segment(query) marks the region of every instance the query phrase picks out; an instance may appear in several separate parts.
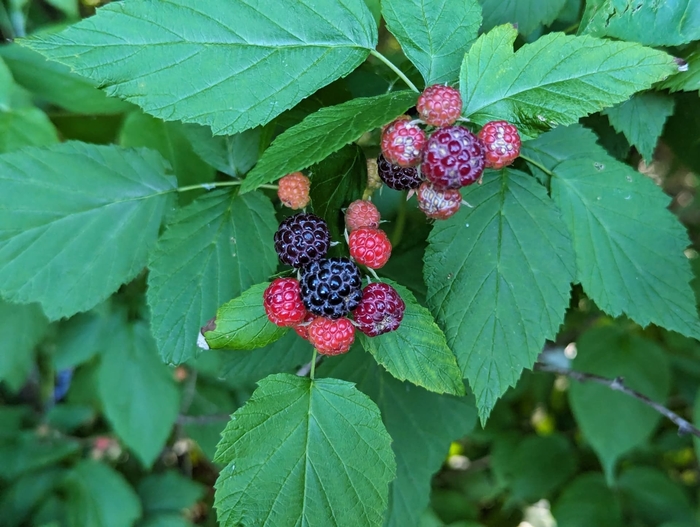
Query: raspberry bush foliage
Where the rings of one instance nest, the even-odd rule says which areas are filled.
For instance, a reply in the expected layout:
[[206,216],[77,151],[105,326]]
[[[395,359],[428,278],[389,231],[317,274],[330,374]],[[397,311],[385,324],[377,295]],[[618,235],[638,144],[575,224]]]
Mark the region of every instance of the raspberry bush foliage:
[[0,3],[0,326],[0,526],[226,526],[523,526],[687,527],[699,524],[700,321],[697,308],[700,216],[695,194],[700,172],[700,3],[693,0],[294,0],[13,0]]

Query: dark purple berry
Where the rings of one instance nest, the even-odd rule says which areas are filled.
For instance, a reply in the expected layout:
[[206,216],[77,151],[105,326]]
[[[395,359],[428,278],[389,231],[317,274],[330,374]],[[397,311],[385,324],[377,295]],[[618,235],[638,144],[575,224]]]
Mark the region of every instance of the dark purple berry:
[[301,292],[302,300],[307,310],[316,315],[333,319],[343,317],[356,308],[362,298],[361,283],[361,278],[358,266],[348,258],[340,257],[334,257],[313,262],[304,269],[301,279]]
[[275,249],[282,262],[295,268],[302,268],[317,260],[325,257],[330,246],[330,234],[326,223],[322,218],[310,213],[299,213],[285,219],[280,225],[274,237]]
[[360,331],[369,336],[374,337],[398,329],[404,316],[405,304],[396,290],[388,284],[375,282],[368,285],[363,291],[363,298],[359,305],[354,311],[353,316]]
[[390,188],[401,191],[418,188],[421,184],[422,180],[416,167],[400,167],[389,162],[381,153],[377,159],[378,171],[381,180]]

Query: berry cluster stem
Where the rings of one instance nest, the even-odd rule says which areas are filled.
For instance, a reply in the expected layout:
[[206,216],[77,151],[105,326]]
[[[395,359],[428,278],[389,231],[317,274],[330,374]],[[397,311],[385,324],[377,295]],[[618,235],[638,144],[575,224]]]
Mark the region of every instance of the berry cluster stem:
[[313,380],[315,379],[315,369],[317,357],[318,350],[317,352],[317,350],[314,346],[313,353],[310,365],[310,379]]
[[407,86],[416,93],[420,93],[420,91],[401,70],[390,61],[386,57],[376,50],[371,50],[370,54],[377,58],[393,71],[398,77],[402,79]]
[[[240,180],[234,180],[230,181],[224,181],[208,183],[204,183],[176,188],[173,190],[181,193],[189,191],[198,190],[211,190],[215,188],[235,186],[241,185],[244,182]],[[275,190],[279,189],[277,185],[264,184],[257,187],[260,188]]]

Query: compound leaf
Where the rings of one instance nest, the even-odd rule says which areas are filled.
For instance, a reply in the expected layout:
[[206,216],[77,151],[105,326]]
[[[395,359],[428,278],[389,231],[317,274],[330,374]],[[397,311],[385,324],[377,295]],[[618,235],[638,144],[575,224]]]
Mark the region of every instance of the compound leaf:
[[464,54],[477,37],[482,18],[479,3],[475,0],[383,0],[381,4],[382,12],[388,28],[401,45],[404,52],[422,75],[427,85],[454,82],[458,78],[460,64]]
[[633,93],[647,88],[677,71],[677,67],[671,55],[633,43],[602,40],[587,36],[581,37],[568,36],[562,33],[550,33],[513,53],[513,44],[518,32],[511,25],[504,25],[495,28],[478,39],[463,60],[460,77],[460,89],[463,101],[463,114],[481,126],[489,120],[505,119],[518,125],[520,133],[525,137],[533,137],[553,126],[576,123],[579,118],[628,99]]
[[143,149],[135,150],[70,142],[47,147],[29,147],[19,152],[0,155],[0,181],[4,189],[0,196],[0,292],[10,301],[22,303],[39,302],[50,319],[56,319],[89,309],[112,294],[121,284],[134,278],[145,266],[148,253],[155,243],[166,203],[166,194],[174,188],[174,179],[165,176],[165,161],[155,152]]
[[448,344],[457,355],[458,362],[474,393],[482,422],[486,420],[497,399],[518,380],[523,370],[533,365],[546,340],[556,335],[569,303],[570,283],[574,276],[574,258],[568,234],[558,212],[543,188],[531,176],[509,169],[486,174],[483,185],[474,185],[463,191],[464,197],[475,208],[464,207],[449,220],[436,223],[429,237],[429,245],[426,251],[424,272],[428,291],[428,304],[445,332]]
[[280,373],[264,379],[244,407],[235,412],[222,435],[215,460],[227,464],[216,483],[215,503],[222,526],[275,524],[308,524],[350,526],[375,526],[381,523],[387,506],[389,485],[396,473],[396,465],[390,444],[391,439],[384,426],[377,406],[350,383],[335,379],[311,379]]
[[233,134],[265,123],[330,82],[349,73],[364,61],[377,42],[377,25],[363,0],[304,0],[268,4],[243,0],[164,0],[155,9],[152,2],[115,2],[102,7],[94,17],[87,18],[58,34],[35,36],[21,42],[49,58],[70,66],[74,71],[99,83],[107,93],[137,104],[148,113],[165,120],[179,120],[209,125],[216,134]]
[[167,230],[160,239],[150,262],[147,297],[152,312],[151,325],[161,356],[166,362],[181,363],[197,355],[199,350],[196,345],[199,328],[216,313],[217,307],[232,298],[238,296],[252,285],[264,280],[276,270],[277,258],[272,241],[277,225],[272,206],[267,198],[258,192],[239,197],[227,191],[216,191],[201,197],[177,213]]

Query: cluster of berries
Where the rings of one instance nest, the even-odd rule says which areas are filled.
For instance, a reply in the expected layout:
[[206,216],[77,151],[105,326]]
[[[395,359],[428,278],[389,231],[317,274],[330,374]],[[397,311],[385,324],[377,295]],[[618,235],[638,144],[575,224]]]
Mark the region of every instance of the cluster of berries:
[[[391,253],[391,245],[385,233],[379,229],[380,214],[371,202],[359,200],[350,204],[346,212],[346,225],[349,232],[348,243],[352,258],[340,257],[326,257],[331,244],[329,229],[325,221],[312,213],[301,212],[284,219],[274,236],[275,249],[282,263],[297,269],[299,278],[276,278],[264,292],[264,307],[269,320],[278,326],[291,327],[303,338],[308,340],[322,354],[335,355],[347,352],[355,340],[355,328],[372,337],[397,329],[403,317],[405,304],[393,287],[384,283],[370,283],[363,289],[359,263],[371,269],[378,269],[388,261]],[[305,187],[308,194],[308,179],[296,172],[281,179],[278,194],[282,202],[297,204],[305,201],[298,199]],[[352,313],[353,320],[347,318]]]
[[[386,185],[395,190],[417,191],[419,208],[430,218],[445,219],[456,213],[463,201],[459,188],[479,181],[485,167],[498,169],[510,164],[519,156],[521,143],[517,128],[506,121],[493,121],[486,124],[476,135],[464,126],[454,125],[462,113],[462,100],[458,90],[445,85],[432,85],[423,91],[417,102],[418,120],[411,120],[409,116],[402,116],[385,126],[382,133],[381,146],[382,153],[378,159],[379,176]],[[429,135],[418,125],[423,124],[433,128]]]

